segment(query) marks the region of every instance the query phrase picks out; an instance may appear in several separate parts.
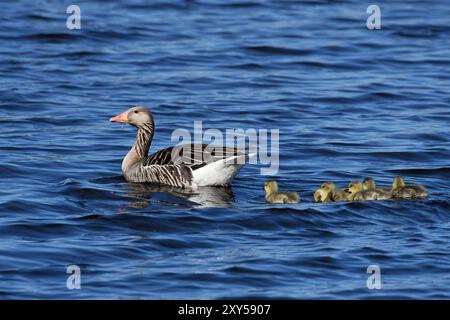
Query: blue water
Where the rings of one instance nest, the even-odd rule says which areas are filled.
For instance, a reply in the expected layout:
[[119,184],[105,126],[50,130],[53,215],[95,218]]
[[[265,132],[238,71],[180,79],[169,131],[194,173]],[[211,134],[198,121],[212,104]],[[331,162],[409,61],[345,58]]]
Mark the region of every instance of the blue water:
[[[0,297],[5,299],[190,298],[248,298],[347,299],[386,298],[427,299],[450,298],[450,189],[450,74],[450,4],[444,1],[259,1],[255,0],[143,1],[46,1],[3,2],[0,34]],[[109,118],[136,104],[145,104],[154,112],[156,128],[152,151],[175,144],[169,139],[174,128],[192,129],[195,120],[202,120],[204,128],[280,129],[280,170],[275,177],[260,176],[261,165],[244,166],[231,188],[205,188],[193,193],[128,183],[121,176],[120,162],[133,142],[135,132],[131,127],[107,123]],[[432,194],[424,201],[313,204],[312,193],[323,181],[332,180],[341,188],[351,180],[371,176],[381,185],[389,185],[394,175],[404,175],[408,182],[424,184]],[[276,178],[283,189],[299,191],[303,202],[298,205],[265,205],[262,184],[269,178]],[[366,29],[367,8],[371,3],[381,6],[382,30]],[[81,9],[81,30],[66,29],[66,7],[77,3]],[[382,289],[370,291],[366,286],[368,265],[380,266]],[[66,286],[68,265],[78,265],[81,270],[81,289],[69,290]]]

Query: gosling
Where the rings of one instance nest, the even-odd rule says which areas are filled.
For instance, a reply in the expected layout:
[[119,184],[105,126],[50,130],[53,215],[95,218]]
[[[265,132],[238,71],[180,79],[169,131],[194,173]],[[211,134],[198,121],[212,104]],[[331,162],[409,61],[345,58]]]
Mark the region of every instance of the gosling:
[[324,182],[319,189],[316,190],[314,194],[314,200],[317,202],[348,201],[349,199],[350,193],[344,189],[336,189],[335,183],[331,182]]
[[371,190],[363,190],[363,185],[361,182],[357,181],[351,181],[348,186],[348,192],[350,192],[350,200],[353,201],[360,201],[377,200],[377,194],[375,191]]
[[279,204],[288,203],[298,203],[300,202],[299,195],[295,192],[279,192],[278,189],[278,185],[276,181],[267,181],[264,185],[264,189],[266,194],[265,197],[267,203]]
[[405,184],[404,177],[398,176],[394,178],[392,192],[393,198],[410,199],[422,199],[428,196],[428,192],[426,188],[420,185],[413,185]]
[[372,191],[376,193],[376,199],[378,200],[382,200],[391,199],[392,197],[392,189],[382,188],[376,188],[376,184],[374,180],[370,177],[366,177],[363,181],[362,185],[363,191]]

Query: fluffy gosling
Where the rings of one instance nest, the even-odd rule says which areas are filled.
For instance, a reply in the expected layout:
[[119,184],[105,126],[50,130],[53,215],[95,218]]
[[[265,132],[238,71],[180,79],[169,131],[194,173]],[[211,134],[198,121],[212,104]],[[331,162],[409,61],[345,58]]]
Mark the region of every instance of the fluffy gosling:
[[319,189],[316,190],[314,194],[314,199],[316,202],[320,202],[343,201],[348,201],[349,199],[350,193],[344,189],[336,189],[335,183],[331,182],[324,182]]
[[377,200],[377,194],[375,191],[371,190],[363,190],[363,185],[361,182],[357,181],[351,181],[348,186],[348,190],[350,193],[350,200],[353,201],[360,201]]
[[300,202],[299,195],[295,192],[282,192],[278,191],[278,185],[276,181],[268,181],[264,183],[265,197],[267,203],[279,204],[288,203],[298,203]]
[[375,181],[371,178],[370,177],[366,177],[363,181],[362,186],[364,191],[372,191],[376,193],[376,199],[378,200],[382,200],[391,199],[392,197],[392,189],[382,188],[377,188],[376,185]]
[[394,178],[392,192],[393,198],[410,199],[422,199],[428,196],[428,192],[426,188],[420,185],[413,185],[405,184],[403,177],[399,176]]

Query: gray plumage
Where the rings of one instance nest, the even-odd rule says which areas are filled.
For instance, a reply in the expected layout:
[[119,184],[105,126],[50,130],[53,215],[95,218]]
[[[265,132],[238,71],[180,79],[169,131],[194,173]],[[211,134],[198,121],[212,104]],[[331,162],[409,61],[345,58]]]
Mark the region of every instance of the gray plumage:
[[[213,162],[233,156],[244,155],[234,148],[215,148],[205,144],[192,144],[180,145],[160,150],[148,157],[148,154],[154,133],[154,123],[152,114],[146,107],[133,107],[122,114],[110,119],[110,121],[128,123],[134,125],[137,129],[136,139],[134,144],[123,160],[122,165],[122,171],[126,180],[132,182],[146,182],[184,188],[193,186],[193,171],[203,167]],[[240,164],[239,161],[245,160],[245,157],[237,157],[234,161]]]

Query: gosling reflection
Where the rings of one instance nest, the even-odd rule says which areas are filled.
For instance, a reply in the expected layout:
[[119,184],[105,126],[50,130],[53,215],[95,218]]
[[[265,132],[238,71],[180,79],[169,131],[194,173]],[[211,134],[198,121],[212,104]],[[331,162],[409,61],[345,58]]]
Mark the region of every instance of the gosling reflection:
[[234,195],[231,187],[200,187],[195,190],[191,190],[167,186],[138,183],[124,183],[125,187],[128,189],[127,196],[137,200],[129,203],[129,206],[135,208],[144,208],[152,204],[151,203],[150,199],[166,203],[191,207],[201,206],[202,207],[230,207],[234,198]]

